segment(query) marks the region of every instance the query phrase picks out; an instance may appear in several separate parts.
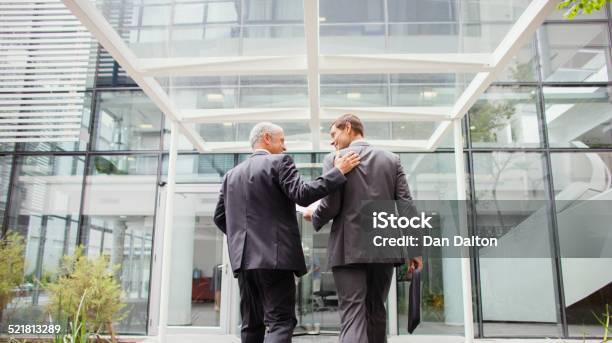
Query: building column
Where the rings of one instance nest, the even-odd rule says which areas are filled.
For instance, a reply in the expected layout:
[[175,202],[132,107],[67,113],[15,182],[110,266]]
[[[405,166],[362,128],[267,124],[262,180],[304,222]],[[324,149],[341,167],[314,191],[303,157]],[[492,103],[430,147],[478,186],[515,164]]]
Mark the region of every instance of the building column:
[[168,309],[170,285],[171,252],[173,233],[172,226],[174,214],[174,204],[175,186],[176,166],[179,132],[177,122],[171,121],[171,128],[170,143],[166,195],[164,218],[164,236],[162,255],[162,263],[159,316],[158,341],[161,343],[166,343],[166,337],[168,317]]
[[[467,237],[468,232],[467,227],[466,184],[465,161],[463,147],[463,141],[462,122],[459,118],[453,121],[455,166],[457,189],[457,198],[459,205],[459,231],[463,237]],[[460,258],[461,266],[461,279],[462,283],[464,328],[465,342],[469,343],[473,342],[474,337],[473,316],[472,299],[471,276],[469,252],[469,247],[462,247],[462,257]]]

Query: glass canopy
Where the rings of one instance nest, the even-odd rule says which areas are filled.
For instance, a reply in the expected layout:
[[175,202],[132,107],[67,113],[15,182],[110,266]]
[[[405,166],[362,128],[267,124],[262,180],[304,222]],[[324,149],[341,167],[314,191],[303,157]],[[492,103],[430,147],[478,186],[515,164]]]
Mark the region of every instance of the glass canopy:
[[332,119],[343,113],[354,113],[365,121],[368,139],[374,143],[398,151],[430,151],[435,149],[454,120],[460,120],[483,92],[527,42],[555,5],[555,1],[544,0],[162,0],[63,0],[66,4],[169,119],[176,122],[181,131],[198,151],[249,151],[248,132],[257,121],[269,120],[281,124],[285,128],[289,150],[295,151],[328,151],[327,132]]

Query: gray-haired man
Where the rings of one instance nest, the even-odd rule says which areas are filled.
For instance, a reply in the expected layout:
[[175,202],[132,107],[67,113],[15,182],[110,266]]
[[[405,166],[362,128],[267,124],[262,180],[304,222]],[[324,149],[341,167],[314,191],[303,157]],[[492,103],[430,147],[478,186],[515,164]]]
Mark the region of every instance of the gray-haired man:
[[304,182],[300,177],[292,158],[285,154],[284,135],[282,127],[265,122],[256,124],[249,137],[254,153],[246,160],[227,172],[223,180],[221,192],[214,216],[215,223],[227,236],[231,267],[238,279],[241,296],[242,329],[241,334],[242,342],[254,343],[267,342],[291,342],[292,333],[297,321],[295,317],[295,289],[294,274],[300,276],[306,273],[306,268],[297,221],[295,204],[306,206],[334,191],[346,181],[345,174],[359,164],[359,157],[356,153],[337,158],[332,169],[314,181]]

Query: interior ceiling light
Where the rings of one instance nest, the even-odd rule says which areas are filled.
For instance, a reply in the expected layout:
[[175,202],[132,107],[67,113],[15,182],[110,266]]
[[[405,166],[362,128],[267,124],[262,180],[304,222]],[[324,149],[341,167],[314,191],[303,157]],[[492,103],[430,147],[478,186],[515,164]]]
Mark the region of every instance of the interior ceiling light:
[[221,102],[224,100],[224,96],[223,94],[215,93],[210,93],[208,94],[207,95],[207,100],[211,102]]
[[421,93],[423,98],[427,99],[431,99],[437,97],[437,92],[433,91],[424,91]]

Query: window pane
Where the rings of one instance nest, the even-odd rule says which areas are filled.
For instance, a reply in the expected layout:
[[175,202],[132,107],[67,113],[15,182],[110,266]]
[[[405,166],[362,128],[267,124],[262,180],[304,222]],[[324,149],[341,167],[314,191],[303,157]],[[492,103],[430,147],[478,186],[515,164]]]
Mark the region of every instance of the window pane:
[[179,108],[188,110],[199,109],[232,108],[248,108],[257,107],[261,108],[276,107],[306,107],[308,103],[306,77],[302,76],[241,76],[240,78],[236,77],[187,77],[157,78]]
[[513,22],[497,22],[491,23],[469,22],[461,24],[453,22],[432,23],[411,22],[407,23],[389,23],[389,45],[387,51],[391,53],[492,53],[512,26]]
[[536,99],[536,89],[532,87],[490,87],[471,108],[468,113],[470,121],[470,133],[473,147],[535,147],[540,146],[540,137],[538,126]]
[[353,23],[384,22],[383,1],[381,0],[322,0],[320,3],[320,17],[325,19],[320,19],[325,23]]
[[276,23],[287,22],[303,23],[303,2],[300,0],[245,0],[245,23],[250,24]]
[[6,309],[4,319],[6,323],[43,323],[48,320],[45,314],[45,308],[49,303],[49,297],[36,280],[51,280],[57,277],[62,256],[73,254],[76,243],[84,168],[84,156],[25,156],[17,158],[15,185],[11,197],[11,208],[8,214],[9,230],[18,232],[25,240],[25,284],[21,285],[23,290]]
[[553,147],[593,148],[612,147],[612,109],[610,93],[610,88],[606,87],[544,87],[545,109],[549,143]]
[[391,88],[390,93],[392,106],[453,106],[456,101],[473,78],[473,74],[392,74],[390,77]]
[[386,51],[385,40],[385,30],[383,24],[365,24],[361,23],[353,24],[336,24],[332,25],[322,21],[320,28],[320,50],[321,54],[366,54],[383,53]]
[[275,25],[273,26],[262,26],[244,27],[243,50],[243,55],[256,56],[279,55],[295,55],[306,54],[306,45],[303,25]]
[[473,78],[473,74],[397,74],[385,75],[381,74],[365,75],[321,75],[321,100],[322,106],[331,106],[335,107],[352,106],[375,107],[398,106],[452,106],[463,91],[465,87]]
[[[11,171],[13,156],[0,156],[0,223],[2,223],[4,222],[5,213],[6,209],[8,192],[9,188]],[[0,231],[4,228],[0,225]]]
[[13,151],[15,147],[15,144],[13,143],[0,143],[0,151]]
[[[460,259],[439,257],[442,253],[440,247],[438,252],[431,251],[424,256],[424,267],[421,276],[422,284],[421,293],[421,323],[413,334],[419,335],[463,335],[463,307],[460,268]],[[405,171],[413,198],[420,200],[457,200],[454,154],[450,153],[431,153],[429,154],[400,154],[401,163]],[[400,334],[407,335],[406,325],[408,316],[409,299],[409,282],[403,277],[403,273],[399,267],[397,272],[397,290],[398,326]]]
[[95,133],[94,150],[159,150],[162,114],[146,95],[139,91],[120,91],[118,92],[103,92],[98,95],[98,103],[95,120]]
[[441,22],[456,21],[458,16],[457,11],[457,1],[453,0],[431,1],[409,0],[388,0],[388,13],[390,22],[416,22],[420,21],[437,22]]
[[[567,247],[587,249],[601,249],[602,256],[609,256],[612,245],[608,244],[606,249],[605,241],[610,242],[610,224],[590,215],[600,211],[600,200],[610,202],[612,191],[610,176],[612,168],[612,152],[594,153],[551,153],[552,168],[557,207],[557,219],[561,256],[568,256]],[[591,312],[604,313],[606,304],[612,299],[612,274],[609,267],[612,263],[612,258],[571,258],[565,257],[561,259],[566,312],[570,336],[577,337],[603,337],[603,329]],[[591,219],[578,228],[571,224],[576,222],[574,218],[588,215]]]
[[537,62],[535,51],[535,42],[531,41],[529,43],[525,44],[519,52],[514,56],[507,66],[497,77],[495,81],[502,82],[536,82],[537,80],[536,68]]
[[146,6],[142,8],[142,25],[145,26],[151,25],[152,26],[167,26],[170,22],[170,14],[172,13],[171,6]]
[[[176,183],[221,183],[225,173],[234,167],[234,154],[200,154],[198,155],[178,155],[176,167]],[[168,156],[164,154],[162,169],[162,179],[167,180]]]
[[[589,14],[578,15],[571,20],[575,21],[600,19],[598,20],[606,20],[606,6],[603,7],[605,8],[599,11],[594,11]],[[547,20],[564,20],[564,21],[568,20],[563,15],[567,12],[567,8],[562,10],[553,10],[548,17]]]
[[[16,150],[21,151],[81,151],[85,150],[89,139],[88,131],[90,120],[90,115],[92,103],[91,92],[76,92],[76,94],[64,97],[66,102],[55,105],[50,105],[38,106],[47,108],[48,112],[62,113],[62,117],[48,117],[45,122],[39,123],[42,125],[54,124],[54,119],[58,119],[58,124],[63,125],[69,125],[72,127],[63,130],[68,131],[78,131],[78,140],[74,141],[44,142],[38,142],[16,143]],[[30,112],[27,105],[20,106],[21,118],[28,117],[27,112]],[[48,97],[54,101],[58,100],[58,96],[53,93],[49,93]],[[37,121],[41,120],[40,116],[33,116],[26,119]],[[25,104],[30,101],[23,98],[19,99]],[[0,145],[5,144],[12,147],[13,143],[0,143]],[[56,106],[60,108],[65,107],[70,108],[65,110],[55,108]],[[37,97],[33,101],[45,101]],[[35,115],[37,111],[31,111]],[[43,122],[46,119],[42,117]],[[60,120],[65,122],[59,122]]]
[[[231,282],[231,277],[229,273],[223,276],[223,255],[224,235],[214,224],[213,217],[221,185],[217,183],[200,191],[195,192],[191,190],[185,192],[177,191],[174,196],[175,208],[173,221],[171,254],[172,254],[171,274],[169,290],[171,300],[167,308],[161,311],[168,311],[168,326],[220,327],[221,321],[221,288],[223,282]],[[161,195],[165,196],[165,188]]]
[[551,82],[604,82],[610,80],[608,73],[610,60],[610,50],[607,25],[603,24],[546,24],[541,27],[539,37],[541,41],[541,53],[543,80]]
[[195,4],[177,4],[174,8],[174,23],[177,24],[204,23],[204,11],[205,5],[202,3],[197,3]]
[[[475,204],[476,216],[476,232],[484,236],[496,237],[518,251],[539,251],[543,256],[550,255],[549,218],[545,201],[538,202],[533,200],[546,200],[546,176],[544,175],[542,157],[540,153],[501,153],[475,153],[473,163],[475,200],[486,200],[487,205],[493,203],[496,207]],[[483,336],[516,336],[561,335],[556,312],[555,284],[552,259],[548,258],[507,258],[494,255],[499,253],[498,249],[480,252],[479,265],[480,283],[474,286],[480,288],[484,328]]]
[[[409,141],[415,141],[415,145],[419,140],[423,146],[432,134],[438,124],[437,122],[415,121],[380,121],[364,120],[364,134],[367,139],[372,141],[374,145],[382,146],[385,142],[389,142],[394,140]],[[331,128],[332,120],[326,120],[321,122],[321,133],[322,145],[325,146],[330,140],[329,128]]]
[[86,181],[84,207],[83,242],[86,247],[88,256],[94,257],[104,254],[108,254],[112,263],[121,265],[117,275],[124,293],[124,301],[126,305],[127,316],[115,326],[120,333],[144,334],[147,327],[148,299],[150,276],[153,227],[155,207],[158,156],[92,156],[91,164]]
[[239,18],[240,8],[240,1],[226,1],[222,2],[207,2],[207,8],[206,19],[208,23],[223,22],[238,22]]
[[346,75],[336,75],[332,77],[324,76],[321,77],[321,102],[322,106],[340,107],[344,106],[373,107],[388,106],[388,85],[386,77],[382,75],[378,76],[367,76],[357,77]]

